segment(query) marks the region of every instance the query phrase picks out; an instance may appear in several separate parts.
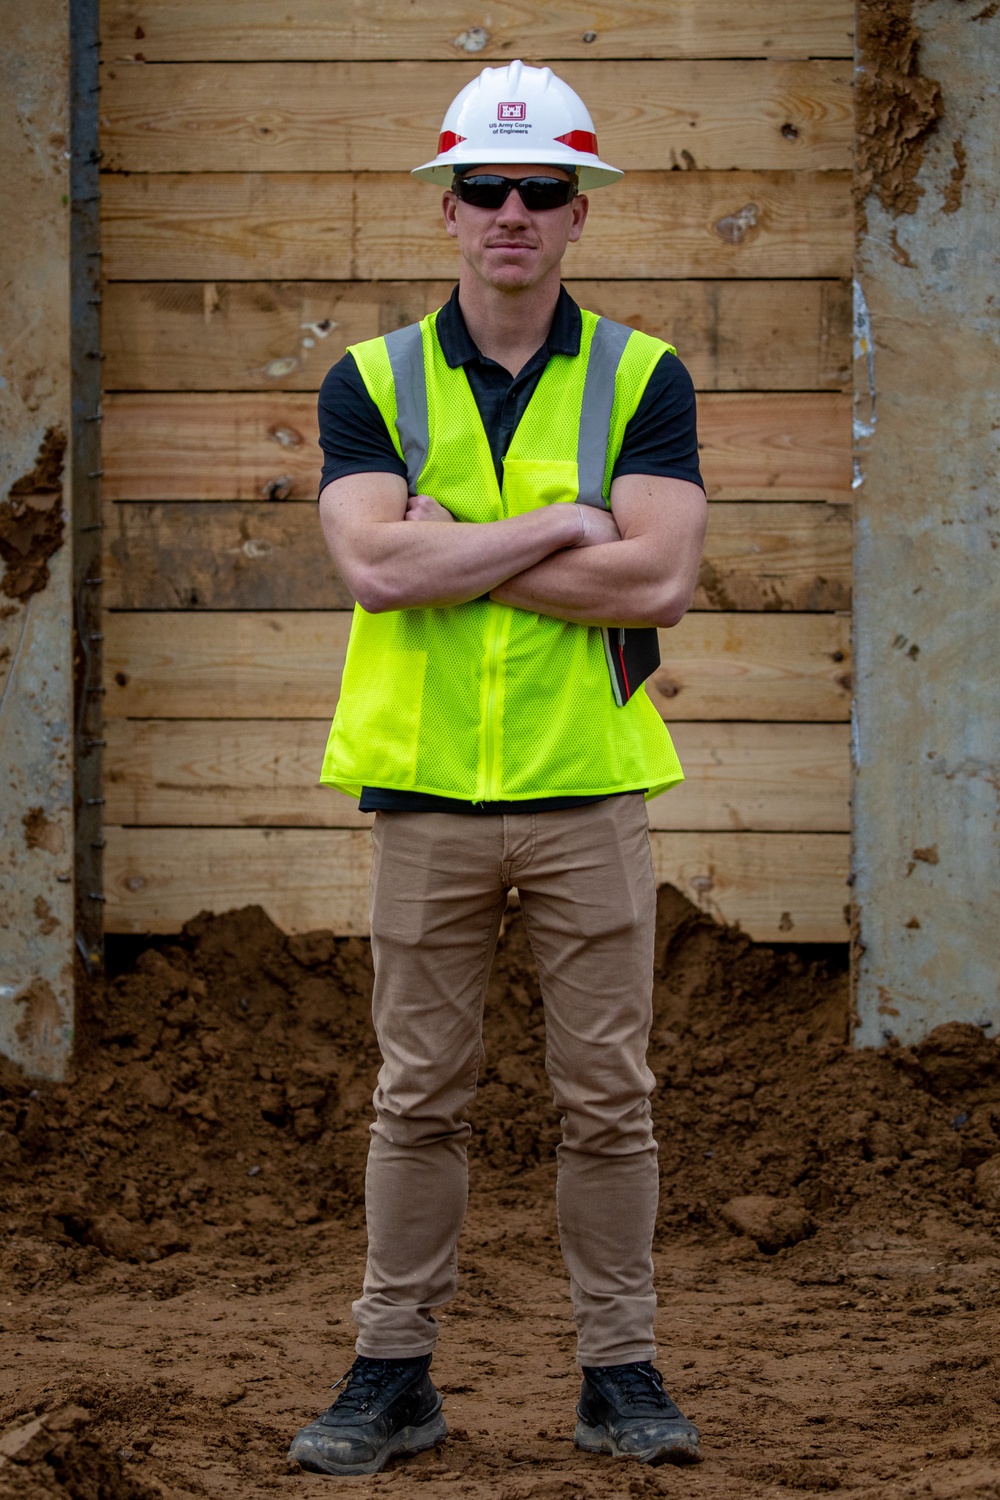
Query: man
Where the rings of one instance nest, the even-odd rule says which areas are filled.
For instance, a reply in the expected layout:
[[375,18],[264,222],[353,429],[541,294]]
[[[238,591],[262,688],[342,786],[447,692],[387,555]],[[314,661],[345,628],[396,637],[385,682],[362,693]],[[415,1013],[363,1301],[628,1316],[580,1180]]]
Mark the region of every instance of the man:
[[484,71],[450,106],[435,159],[416,174],[445,184],[443,219],[461,254],[460,284],[448,305],[422,323],[353,348],[328,375],[319,403],[326,462],[319,510],[330,551],[359,603],[322,777],[376,812],[371,902],[375,1026],[382,1055],[366,1184],[369,1253],[362,1297],[354,1305],[358,1355],[336,1404],[297,1435],[289,1453],[307,1469],[339,1475],[371,1473],[446,1436],[440,1398],[427,1372],[439,1328],[431,1312],[455,1292],[457,1242],[467,1201],[466,1118],[480,1064],[483,995],[508,891],[516,885],[545,1000],[548,1073],[564,1117],[557,1192],[561,1245],[569,1271],[583,1378],[575,1440],[579,1447],[654,1463],[698,1458],[698,1432],[669,1399],[654,1364],[652,1245],[658,1182],[645,1053],[650,1023],[655,892],[644,799],[683,779],[668,733],[636,677],[649,670],[648,633],[682,618],[696,582],[705,522],[690,379],[666,344],[580,310],[560,285],[562,254],[583,233],[589,202],[580,192],[623,175],[600,160],[591,120],[579,97],[549,71],[513,65]]

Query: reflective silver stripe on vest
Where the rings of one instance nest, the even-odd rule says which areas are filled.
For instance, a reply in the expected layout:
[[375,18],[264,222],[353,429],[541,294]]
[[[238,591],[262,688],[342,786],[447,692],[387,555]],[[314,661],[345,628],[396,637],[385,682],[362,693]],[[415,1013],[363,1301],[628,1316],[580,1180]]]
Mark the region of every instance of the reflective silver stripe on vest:
[[601,317],[596,327],[592,340],[582,402],[578,452],[578,502],[604,509],[603,487],[617,372],[626,345],[633,329]]
[[426,463],[429,447],[429,425],[427,387],[420,324],[413,324],[386,335],[384,339],[394,380],[397,412],[396,425],[404,459],[406,463],[409,494],[416,494],[418,479]]

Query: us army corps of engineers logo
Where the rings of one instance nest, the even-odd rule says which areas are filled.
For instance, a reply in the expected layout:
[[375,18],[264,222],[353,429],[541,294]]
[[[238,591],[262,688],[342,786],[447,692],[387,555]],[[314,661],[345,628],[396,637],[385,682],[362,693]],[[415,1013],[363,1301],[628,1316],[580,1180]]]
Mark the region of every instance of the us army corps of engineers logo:
[[528,135],[532,127],[526,122],[526,103],[522,101],[503,101],[498,104],[496,122],[490,122],[490,128],[493,136]]

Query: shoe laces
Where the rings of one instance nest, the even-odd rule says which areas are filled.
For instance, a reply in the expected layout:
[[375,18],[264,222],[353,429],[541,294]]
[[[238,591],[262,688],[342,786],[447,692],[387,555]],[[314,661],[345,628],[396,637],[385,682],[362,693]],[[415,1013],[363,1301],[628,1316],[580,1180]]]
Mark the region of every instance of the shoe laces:
[[651,1362],[640,1362],[616,1366],[595,1367],[593,1374],[611,1376],[623,1404],[632,1407],[653,1404],[658,1407],[673,1405],[664,1389],[662,1375]]
[[343,1384],[343,1388],[335,1403],[339,1415],[350,1412],[365,1413],[376,1409],[380,1403],[379,1398],[398,1381],[399,1377],[414,1365],[413,1360],[393,1361],[358,1358],[350,1368],[331,1388],[335,1390]]

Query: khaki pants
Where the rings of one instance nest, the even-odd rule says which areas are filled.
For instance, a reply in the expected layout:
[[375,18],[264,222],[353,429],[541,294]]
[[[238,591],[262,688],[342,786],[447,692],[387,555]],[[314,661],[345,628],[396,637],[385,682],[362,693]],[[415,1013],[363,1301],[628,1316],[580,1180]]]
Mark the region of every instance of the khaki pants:
[[655,1081],[644,1060],[651,1018],[655,891],[645,806],[641,794],[627,794],[576,809],[509,816],[390,812],[375,815],[370,927],[376,975],[372,1014],[383,1060],[377,1087],[366,1182],[369,1254],[362,1298],[354,1304],[359,1354],[380,1358],[421,1356],[433,1350],[439,1327],[430,1310],[450,1300],[457,1285],[456,1247],[467,1203],[467,1111],[475,1092],[482,1052],[481,1029],[485,988],[509,888],[516,886],[540,978],[546,1018],[546,1066],[564,1130],[558,1153],[557,1202],[561,1247],[570,1276],[580,1364],[599,1365],[653,1359],[654,1296],[651,1251],[659,1178],[647,1096]]

